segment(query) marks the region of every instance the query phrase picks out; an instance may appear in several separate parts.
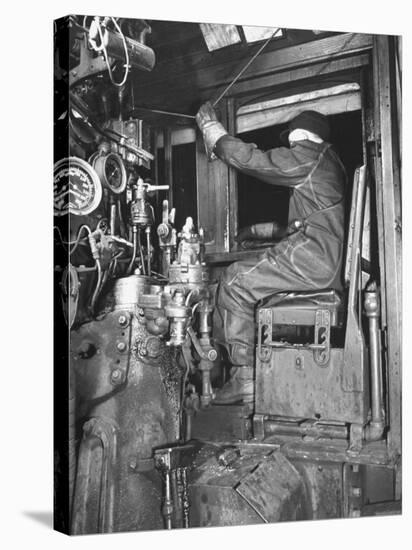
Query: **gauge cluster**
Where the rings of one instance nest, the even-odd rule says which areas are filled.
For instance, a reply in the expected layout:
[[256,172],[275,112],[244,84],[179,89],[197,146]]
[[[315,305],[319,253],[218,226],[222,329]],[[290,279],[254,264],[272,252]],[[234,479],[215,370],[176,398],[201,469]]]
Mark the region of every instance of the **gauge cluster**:
[[79,216],[84,216],[93,212],[100,204],[102,197],[102,186],[101,181],[96,171],[89,163],[82,159],[75,157],[70,157],[59,160],[54,167],[54,216],[63,216],[70,213]]

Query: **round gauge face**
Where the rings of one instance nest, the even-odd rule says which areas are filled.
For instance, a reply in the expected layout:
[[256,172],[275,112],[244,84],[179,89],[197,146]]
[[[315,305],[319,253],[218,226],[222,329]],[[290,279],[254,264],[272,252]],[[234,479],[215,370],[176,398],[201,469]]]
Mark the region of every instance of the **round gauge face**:
[[93,160],[93,165],[102,183],[111,191],[116,194],[122,193],[125,190],[127,182],[127,173],[122,158],[116,153],[108,153],[110,154],[96,156]]
[[105,179],[108,186],[114,193],[120,193],[124,191],[127,182],[126,178],[126,174],[123,162],[120,156],[111,152],[106,158],[105,167],[104,166],[105,174]]
[[95,170],[85,161],[75,156],[59,160],[54,167],[54,215],[59,216],[68,214],[83,215],[87,215],[94,211],[100,203],[102,196],[102,187],[98,176]]

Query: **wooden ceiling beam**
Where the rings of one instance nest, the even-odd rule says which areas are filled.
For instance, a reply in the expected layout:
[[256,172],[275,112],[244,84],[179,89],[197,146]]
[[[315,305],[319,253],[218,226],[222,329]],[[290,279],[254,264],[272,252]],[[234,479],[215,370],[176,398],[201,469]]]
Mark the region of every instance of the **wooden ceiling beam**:
[[[325,60],[334,59],[367,50],[372,49],[372,35],[351,33],[345,33],[284,48],[263,52],[243,75],[241,81],[270,73],[295,68],[303,63],[308,64]],[[239,61],[239,56],[229,61],[218,63],[212,54],[201,54],[192,58],[185,58],[183,65],[179,65],[179,60],[158,65],[152,73],[139,76],[135,85],[143,90],[159,83],[167,85],[180,79],[184,82],[191,81],[195,82],[198,88],[203,89],[211,86],[218,87],[229,83],[233,76],[232,72]],[[205,62],[211,60],[207,67],[197,66],[199,62]]]
[[[287,71],[280,72],[237,82],[231,90],[230,96],[244,96],[282,86],[287,86],[300,81],[322,77],[326,75],[348,71],[355,71],[370,62],[370,53],[361,53],[363,54],[333,60],[327,63],[321,62]],[[167,86],[161,85],[152,87],[150,91],[139,90],[136,94],[136,104],[139,100],[143,104],[168,107],[189,114],[194,114],[190,109],[196,109],[196,105],[192,105],[195,99],[198,105],[210,98],[216,87],[212,83],[207,87],[200,89],[196,88],[196,83],[192,78],[189,82],[175,81]]]

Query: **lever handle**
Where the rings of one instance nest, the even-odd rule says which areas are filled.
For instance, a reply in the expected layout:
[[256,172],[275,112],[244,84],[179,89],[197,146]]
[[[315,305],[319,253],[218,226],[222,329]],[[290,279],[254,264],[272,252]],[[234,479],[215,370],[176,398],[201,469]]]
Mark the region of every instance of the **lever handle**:
[[170,186],[166,185],[157,185],[159,186],[148,184],[144,184],[148,192],[162,190],[168,190]]

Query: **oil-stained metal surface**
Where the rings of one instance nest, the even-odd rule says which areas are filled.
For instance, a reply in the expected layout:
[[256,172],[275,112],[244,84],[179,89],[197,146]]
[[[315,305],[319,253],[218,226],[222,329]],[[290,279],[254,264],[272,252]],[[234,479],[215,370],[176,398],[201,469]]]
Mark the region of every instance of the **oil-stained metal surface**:
[[294,349],[271,350],[269,361],[263,361],[257,356],[256,381],[256,412],[262,414],[276,415],[291,417],[314,418],[324,420],[364,424],[368,410],[365,403],[365,395],[360,389],[346,392],[342,386],[343,366],[343,349],[333,348],[330,352],[330,361],[326,366],[320,366],[314,360],[312,350]]
[[[273,449],[254,447],[250,449],[245,446],[216,445],[204,447],[195,459],[190,478],[191,526],[214,526],[256,524],[275,521],[307,518],[305,489],[300,475],[289,461],[278,453],[274,453]],[[229,456],[229,461],[222,459]]]
[[251,420],[252,406],[247,405],[217,405],[196,411],[192,421],[192,437],[195,439],[201,439],[211,441],[232,441],[245,440],[251,438]]
[[[171,351],[161,341],[155,357],[139,354],[149,335],[140,320],[130,312],[117,310],[106,314],[101,320],[84,325],[72,335],[72,345],[73,355],[71,367],[75,372],[78,401],[76,416],[77,438],[80,444],[77,476],[75,487],[72,533],[83,533],[159,529],[163,527],[161,512],[162,487],[160,478],[155,469],[152,455],[154,447],[175,442],[179,436],[179,403],[181,370]],[[91,421],[113,426],[116,445],[111,445],[112,453],[107,453],[97,437],[80,439],[83,428]],[[100,519],[108,516],[110,521]]]
[[319,462],[312,462],[309,460],[292,460],[293,465],[300,474],[306,487],[307,503],[310,510],[310,518],[317,519],[338,518],[343,516],[343,511],[342,463],[331,463],[323,461]]
[[268,456],[250,473],[242,479],[236,488],[236,492],[248,503],[265,522],[291,521],[292,520],[307,519],[308,513],[306,502],[305,488],[300,475],[296,469],[286,457],[279,452],[274,452]]

